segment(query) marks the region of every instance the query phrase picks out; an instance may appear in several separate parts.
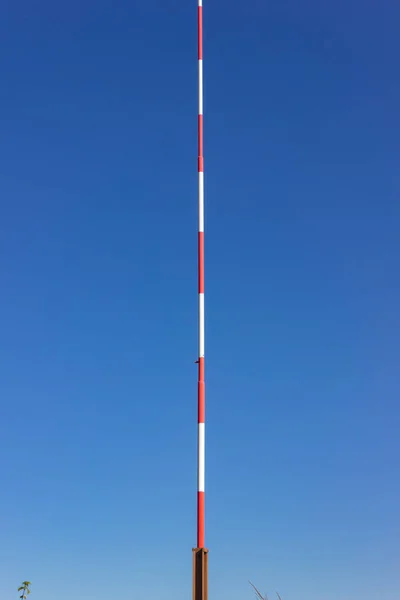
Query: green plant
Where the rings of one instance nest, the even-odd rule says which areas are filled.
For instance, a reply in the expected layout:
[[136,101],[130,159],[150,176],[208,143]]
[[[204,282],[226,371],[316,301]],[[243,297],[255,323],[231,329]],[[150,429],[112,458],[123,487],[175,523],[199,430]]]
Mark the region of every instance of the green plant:
[[20,600],[27,600],[27,596],[31,593],[30,586],[31,586],[31,582],[27,581],[24,581],[20,587],[18,588],[18,592],[22,592],[21,597],[20,595]]

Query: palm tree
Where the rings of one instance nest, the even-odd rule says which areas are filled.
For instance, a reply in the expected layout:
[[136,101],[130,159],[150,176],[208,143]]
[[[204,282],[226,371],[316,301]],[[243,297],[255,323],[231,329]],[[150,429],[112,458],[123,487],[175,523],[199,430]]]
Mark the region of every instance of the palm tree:
[[24,581],[20,587],[18,588],[18,592],[22,592],[21,597],[20,595],[20,600],[27,600],[27,596],[31,593],[30,586],[31,586],[31,582],[27,581]]

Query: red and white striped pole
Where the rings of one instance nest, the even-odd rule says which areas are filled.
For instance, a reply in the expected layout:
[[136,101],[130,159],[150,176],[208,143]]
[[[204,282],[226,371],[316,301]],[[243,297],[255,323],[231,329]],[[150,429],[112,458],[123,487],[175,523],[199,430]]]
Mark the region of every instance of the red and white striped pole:
[[198,495],[197,518],[197,548],[205,548],[205,377],[204,352],[205,330],[204,307],[204,167],[203,144],[203,13],[202,0],[198,0],[198,303],[198,337],[199,347],[198,370]]
[[198,342],[199,346],[198,357],[198,461],[197,469],[198,475],[197,506],[197,548],[193,549],[193,600],[208,600],[208,551],[205,547],[205,375],[204,352],[205,330],[204,303],[204,168],[203,145],[203,11],[202,0],[198,0],[198,314]]

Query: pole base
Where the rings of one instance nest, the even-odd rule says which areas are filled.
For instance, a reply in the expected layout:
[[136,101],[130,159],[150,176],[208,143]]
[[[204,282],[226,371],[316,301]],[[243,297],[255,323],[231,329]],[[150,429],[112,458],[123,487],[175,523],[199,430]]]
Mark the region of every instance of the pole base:
[[208,550],[203,548],[193,548],[193,600],[208,600]]

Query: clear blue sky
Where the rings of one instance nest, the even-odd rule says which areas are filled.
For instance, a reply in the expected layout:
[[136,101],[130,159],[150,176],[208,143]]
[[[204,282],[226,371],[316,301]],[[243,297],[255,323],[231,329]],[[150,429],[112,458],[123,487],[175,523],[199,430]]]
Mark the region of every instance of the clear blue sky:
[[[191,593],[191,549],[195,542],[197,297],[196,276],[197,194],[196,116],[197,112],[196,0],[29,2],[4,1],[0,26],[0,90],[1,395],[0,598],[14,600],[21,579],[33,580],[33,600],[75,600],[145,599],[187,600]],[[400,10],[394,1],[204,0],[205,26],[206,273],[208,422],[207,449],[207,543],[210,548],[210,597],[249,600],[248,578],[272,595],[276,588],[285,600],[394,600],[399,598],[400,327],[399,308]]]

